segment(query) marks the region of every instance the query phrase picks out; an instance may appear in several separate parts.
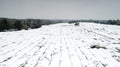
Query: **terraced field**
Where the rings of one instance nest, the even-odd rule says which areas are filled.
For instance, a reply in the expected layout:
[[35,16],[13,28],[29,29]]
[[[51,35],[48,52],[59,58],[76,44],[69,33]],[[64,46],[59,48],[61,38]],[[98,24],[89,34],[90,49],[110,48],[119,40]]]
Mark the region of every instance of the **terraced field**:
[[10,32],[0,32],[0,67],[120,67],[120,26],[111,25],[107,25],[91,23],[80,23],[80,25],[78,26],[74,26],[74,24],[60,23],[62,24],[58,24],[43,26],[41,28],[35,29],[18,31]]

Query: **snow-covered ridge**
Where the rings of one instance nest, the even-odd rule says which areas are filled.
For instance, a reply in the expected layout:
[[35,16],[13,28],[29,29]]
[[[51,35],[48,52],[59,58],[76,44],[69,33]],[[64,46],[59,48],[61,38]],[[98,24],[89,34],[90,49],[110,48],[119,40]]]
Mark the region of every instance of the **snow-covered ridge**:
[[[74,24],[60,23],[62,24],[57,24],[42,26],[41,28],[35,29],[18,31],[10,32],[0,32],[0,67],[119,67],[120,65],[120,27],[118,26],[112,25],[108,25],[92,23],[80,23],[80,25],[78,26],[74,26]],[[100,46],[99,47],[101,48],[90,48],[94,45]],[[104,47],[105,48],[102,48],[100,47]]]

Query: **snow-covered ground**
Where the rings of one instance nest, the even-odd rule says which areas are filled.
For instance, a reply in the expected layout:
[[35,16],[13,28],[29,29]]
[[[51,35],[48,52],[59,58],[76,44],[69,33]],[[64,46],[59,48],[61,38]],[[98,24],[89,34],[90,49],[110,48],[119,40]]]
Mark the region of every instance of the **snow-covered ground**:
[[[80,23],[80,25],[78,26],[74,26],[74,24],[60,23],[62,24],[57,24],[45,26],[40,27],[42,28],[35,29],[18,31],[8,32],[0,32],[0,67],[120,67],[120,26],[110,25],[99,24],[93,23]],[[92,45],[97,45],[105,48],[91,48]]]

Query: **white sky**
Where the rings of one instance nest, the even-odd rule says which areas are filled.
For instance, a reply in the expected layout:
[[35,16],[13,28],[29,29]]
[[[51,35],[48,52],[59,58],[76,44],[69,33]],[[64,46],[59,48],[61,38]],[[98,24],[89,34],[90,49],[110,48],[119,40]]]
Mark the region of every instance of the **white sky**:
[[30,18],[47,19],[120,19],[120,0],[0,0],[0,17],[18,18]]

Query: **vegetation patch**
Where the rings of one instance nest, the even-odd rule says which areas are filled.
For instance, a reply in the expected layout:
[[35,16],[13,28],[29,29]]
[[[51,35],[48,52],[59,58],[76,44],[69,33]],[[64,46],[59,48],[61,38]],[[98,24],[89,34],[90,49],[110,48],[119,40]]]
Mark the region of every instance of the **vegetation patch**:
[[116,47],[117,52],[119,52],[120,54],[120,49]]
[[95,40],[97,40],[97,38],[92,38]]
[[22,64],[18,67],[25,67],[25,64]]
[[5,62],[11,59],[13,57],[9,57],[1,62],[0,63]]
[[98,48],[106,49],[108,48],[98,45],[93,45],[89,47],[93,49],[95,48],[100,49]]

